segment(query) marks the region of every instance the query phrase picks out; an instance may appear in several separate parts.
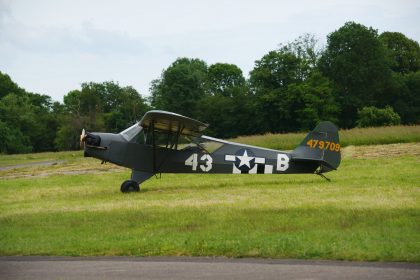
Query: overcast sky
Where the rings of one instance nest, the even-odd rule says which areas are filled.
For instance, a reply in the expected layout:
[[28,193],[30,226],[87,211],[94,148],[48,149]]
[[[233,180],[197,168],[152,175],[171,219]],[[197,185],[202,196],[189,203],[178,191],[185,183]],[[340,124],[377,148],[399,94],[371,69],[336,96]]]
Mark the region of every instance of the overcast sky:
[[201,58],[210,65],[217,62],[232,63],[240,67],[247,77],[255,61],[271,50],[276,49],[280,43],[286,43],[306,33],[314,33],[324,44],[328,34],[338,29],[347,21],[354,21],[382,31],[400,31],[410,38],[420,41],[420,0],[414,0],[350,0],[312,0],[274,1],[216,0],[138,1],[36,0],[0,0],[0,70],[10,75],[13,80],[28,91],[50,95],[55,100],[62,101],[62,97],[71,90],[80,88],[81,83],[91,81],[100,82],[114,80],[122,86],[131,85],[143,95],[147,95],[151,80],[155,79],[178,57]]

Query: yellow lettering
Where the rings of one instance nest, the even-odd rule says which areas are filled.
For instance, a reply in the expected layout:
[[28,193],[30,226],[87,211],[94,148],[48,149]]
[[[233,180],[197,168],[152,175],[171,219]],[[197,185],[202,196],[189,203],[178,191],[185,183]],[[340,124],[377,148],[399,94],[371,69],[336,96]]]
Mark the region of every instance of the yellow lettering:
[[311,149],[312,147],[312,139],[311,139],[306,143]]

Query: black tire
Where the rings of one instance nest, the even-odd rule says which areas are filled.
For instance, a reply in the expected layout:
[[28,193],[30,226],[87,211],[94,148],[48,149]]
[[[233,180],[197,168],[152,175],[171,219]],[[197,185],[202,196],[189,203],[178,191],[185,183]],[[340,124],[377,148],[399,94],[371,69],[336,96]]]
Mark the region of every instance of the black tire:
[[140,191],[140,187],[138,183],[136,181],[130,180],[126,180],[128,181],[124,181],[121,186],[121,192],[126,193],[134,192],[138,192]]

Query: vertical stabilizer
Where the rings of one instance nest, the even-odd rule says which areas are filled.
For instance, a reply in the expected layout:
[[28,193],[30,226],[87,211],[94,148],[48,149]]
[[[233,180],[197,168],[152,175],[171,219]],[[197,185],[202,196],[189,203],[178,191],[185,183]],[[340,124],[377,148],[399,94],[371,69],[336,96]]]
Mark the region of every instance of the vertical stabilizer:
[[326,121],[318,123],[314,130],[309,133],[296,149],[292,152],[292,160],[299,161],[318,161],[320,165],[320,172],[322,173],[337,169],[341,161],[341,156],[338,129],[332,122]]

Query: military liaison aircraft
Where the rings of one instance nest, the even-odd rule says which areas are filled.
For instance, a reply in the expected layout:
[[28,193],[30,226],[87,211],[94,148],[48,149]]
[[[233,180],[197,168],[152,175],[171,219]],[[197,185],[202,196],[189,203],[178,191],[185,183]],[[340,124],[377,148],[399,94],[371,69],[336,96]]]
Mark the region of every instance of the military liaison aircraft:
[[286,174],[309,173],[320,175],[329,180],[322,174],[337,169],[341,160],[338,128],[331,122],[320,122],[313,131],[309,132],[299,146],[291,152],[287,152],[241,144],[204,136],[203,132],[208,125],[199,121],[175,113],[159,110],[153,110],[146,113],[140,121],[118,134],[110,133],[93,133],[82,131],[80,138],[85,157],[92,157],[132,169],[130,180],[124,181],[121,186],[121,192],[139,192],[140,184],[156,174],[163,173],[200,173],[223,174]]

